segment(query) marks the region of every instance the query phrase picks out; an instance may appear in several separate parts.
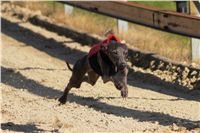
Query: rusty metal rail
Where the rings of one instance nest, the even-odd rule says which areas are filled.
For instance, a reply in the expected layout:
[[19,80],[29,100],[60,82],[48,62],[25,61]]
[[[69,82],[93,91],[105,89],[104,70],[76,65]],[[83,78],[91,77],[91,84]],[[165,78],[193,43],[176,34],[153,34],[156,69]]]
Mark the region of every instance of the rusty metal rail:
[[133,3],[123,2],[117,2],[109,1],[99,2],[95,1],[91,2],[87,1],[82,2],[80,1],[59,1],[65,4],[67,4],[80,8],[88,10],[94,12],[117,18],[131,22],[142,25],[157,29],[168,32],[173,33],[179,34],[191,37],[200,38],[200,17],[192,16],[185,14],[178,13],[169,11],[161,10],[155,8],[151,8],[137,4]]

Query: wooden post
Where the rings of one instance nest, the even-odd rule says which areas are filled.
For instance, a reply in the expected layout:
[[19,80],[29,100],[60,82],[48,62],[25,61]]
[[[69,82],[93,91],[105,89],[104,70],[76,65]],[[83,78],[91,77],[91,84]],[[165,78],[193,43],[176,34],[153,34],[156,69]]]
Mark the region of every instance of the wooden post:
[[64,10],[65,14],[72,14],[73,10],[73,6],[68,5],[64,4]]
[[[192,61],[200,61],[200,39],[193,38],[191,39],[192,47]],[[195,15],[200,17],[200,1],[198,2],[199,1],[195,1],[194,4],[196,8],[195,7],[196,11],[195,9],[192,13]]]

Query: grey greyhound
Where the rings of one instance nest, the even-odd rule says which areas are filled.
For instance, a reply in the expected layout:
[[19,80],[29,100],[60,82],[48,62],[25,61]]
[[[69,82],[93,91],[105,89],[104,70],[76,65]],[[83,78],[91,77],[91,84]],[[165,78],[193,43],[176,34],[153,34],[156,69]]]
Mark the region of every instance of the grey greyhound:
[[[101,76],[104,83],[107,83],[108,81],[112,81],[117,89],[121,91],[121,96],[125,99],[128,95],[127,80],[127,76],[128,72],[127,63],[128,49],[126,45],[121,43],[119,39],[117,39],[114,35],[110,34],[108,38],[91,48],[90,52],[82,58],[77,61],[72,69],[68,63],[66,61],[68,68],[72,71],[72,75],[67,86],[66,87],[63,94],[59,99],[60,104],[65,104],[67,100],[67,96],[71,88],[80,88],[82,82],[86,82],[92,85],[93,86],[96,82],[100,76]],[[86,75],[87,72],[87,77]]]

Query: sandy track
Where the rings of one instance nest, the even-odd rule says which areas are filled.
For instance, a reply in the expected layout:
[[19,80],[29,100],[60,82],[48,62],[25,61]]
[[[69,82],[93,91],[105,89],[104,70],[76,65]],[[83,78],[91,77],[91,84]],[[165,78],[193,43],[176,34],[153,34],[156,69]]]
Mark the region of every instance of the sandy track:
[[[68,104],[59,107],[57,99],[61,95],[64,88],[72,73],[66,67],[64,60],[68,60],[72,64],[89,50],[89,47],[80,45],[69,38],[64,37],[35,26],[10,16],[7,14],[3,14],[2,19],[2,64],[1,68],[2,74],[2,82],[1,86],[2,94],[2,118],[1,125],[4,132],[81,132],[170,132],[200,132],[200,110],[199,95],[186,94],[173,89],[162,81],[146,73],[135,68],[135,72],[129,74],[128,80],[129,96],[125,101],[120,96],[120,92],[115,89],[112,83],[103,84],[101,78],[94,87],[86,83],[82,83],[81,89],[72,89],[68,99]],[[155,86],[153,82],[157,82]]]

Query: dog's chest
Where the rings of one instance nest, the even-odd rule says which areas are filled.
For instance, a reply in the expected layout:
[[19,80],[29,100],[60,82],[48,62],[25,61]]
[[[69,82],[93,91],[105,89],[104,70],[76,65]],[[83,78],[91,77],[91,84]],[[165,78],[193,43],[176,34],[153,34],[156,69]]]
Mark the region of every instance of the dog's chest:
[[[95,72],[101,76],[105,74],[105,73],[102,72],[101,69],[100,65],[98,61],[98,57],[97,54],[98,53],[94,54],[91,56],[89,56],[89,61],[90,65]],[[109,71],[107,76],[111,76],[115,74],[116,73],[115,71],[115,67],[112,62],[111,62],[109,58],[106,54],[100,53],[101,57],[103,61],[106,65],[108,68],[107,67],[108,71]]]

